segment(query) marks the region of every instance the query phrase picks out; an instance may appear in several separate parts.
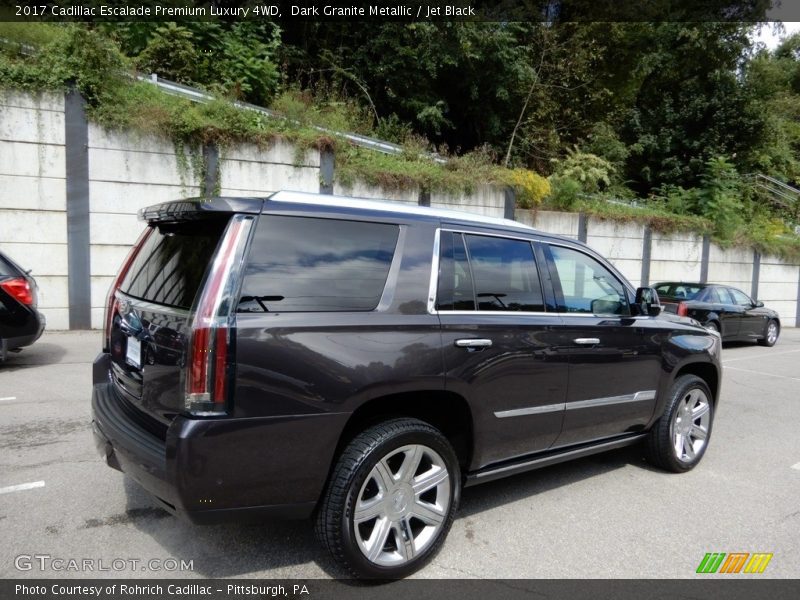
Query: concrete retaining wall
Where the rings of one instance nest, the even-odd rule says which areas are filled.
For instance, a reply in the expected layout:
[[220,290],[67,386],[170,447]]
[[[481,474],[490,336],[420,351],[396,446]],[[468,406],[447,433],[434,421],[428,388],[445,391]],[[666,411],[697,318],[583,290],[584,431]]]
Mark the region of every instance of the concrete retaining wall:
[[[193,172],[209,148],[176,148],[170,140],[128,132],[111,132],[85,122],[88,144],[89,237],[91,326],[101,328],[105,296],[113,277],[130,246],[143,228],[135,215],[140,208],[162,201],[201,195],[205,186],[219,189],[222,195],[261,196],[283,189],[318,193],[324,185],[319,151],[298,153],[293,146],[280,141],[266,148],[250,145],[211,150],[219,169],[211,169],[206,156],[206,173]],[[41,288],[40,305],[52,330],[70,327],[69,263],[66,256],[70,241],[67,219],[66,117],[64,96],[51,94],[31,95],[0,91],[0,248],[27,268],[31,268]],[[541,230],[582,240],[610,259],[635,286],[645,277],[649,283],[665,280],[700,280],[705,270],[708,280],[738,287],[749,294],[757,287],[757,297],[780,312],[784,327],[797,324],[800,266],[787,264],[774,257],[760,257],[747,249],[722,249],[710,243],[704,250],[704,239],[690,234],[661,235],[635,223],[615,223],[574,214],[516,209],[513,218]],[[381,198],[399,202],[466,211],[496,217],[510,215],[504,189],[481,185],[471,194],[450,195],[420,190],[384,190],[359,181],[347,186],[333,179],[333,193],[364,198]]]
[[65,146],[64,95],[49,94],[31,95],[0,91],[0,248],[26,268],[33,269],[40,287],[40,307],[47,316],[51,328],[62,329],[68,326],[68,293]]

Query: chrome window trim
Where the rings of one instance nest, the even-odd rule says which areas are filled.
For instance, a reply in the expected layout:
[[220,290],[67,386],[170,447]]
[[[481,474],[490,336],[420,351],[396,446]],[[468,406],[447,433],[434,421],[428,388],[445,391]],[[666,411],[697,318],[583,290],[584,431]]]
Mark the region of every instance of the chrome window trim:
[[431,273],[429,285],[429,293],[427,307],[429,314],[438,315],[438,311],[436,308],[436,298],[438,291],[438,282],[440,267],[440,244],[441,228],[436,228],[434,237],[433,254],[431,265]]
[[480,231],[468,231],[457,229],[452,229],[446,226],[441,228],[442,231],[467,235],[478,235],[488,237],[492,237],[515,240],[516,241],[522,241],[531,243],[537,241],[535,238],[521,237],[514,235],[509,235],[497,233],[491,233]]
[[[455,233],[465,235],[481,235],[527,242],[554,245],[580,252],[593,259],[597,260],[599,255],[595,256],[574,245],[555,241],[543,240],[533,237],[524,237],[479,231],[468,231],[446,227],[438,227],[435,231],[431,274],[427,307],[429,315],[455,315],[459,316],[474,315],[498,315],[568,317],[589,318],[607,318],[611,317],[626,318],[632,318],[634,315],[615,315],[607,314],[537,311],[496,311],[464,310],[452,311],[446,310],[440,311],[436,309],[436,299],[438,292],[438,281],[440,265],[440,240],[441,232]],[[620,283],[627,293],[632,289],[612,264],[606,265],[601,261],[597,262],[611,271],[612,276]],[[540,267],[537,262],[537,273]]]

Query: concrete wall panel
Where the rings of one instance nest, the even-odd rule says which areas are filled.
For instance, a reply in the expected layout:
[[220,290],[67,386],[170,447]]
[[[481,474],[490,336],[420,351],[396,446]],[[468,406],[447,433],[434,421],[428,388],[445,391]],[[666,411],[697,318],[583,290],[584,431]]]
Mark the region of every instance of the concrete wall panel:
[[320,168],[320,151],[314,150],[298,153],[294,145],[282,140],[277,140],[270,145],[263,148],[254,144],[243,144],[224,149],[221,153],[222,160],[255,162],[261,164],[270,163],[291,166],[302,166]]
[[413,188],[406,190],[391,190],[369,185],[363,182],[355,182],[350,186],[345,186],[336,180],[334,183],[334,195],[344,195],[359,198],[368,199],[389,200],[411,204],[418,205],[419,192],[419,188]]
[[42,178],[65,178],[65,155],[63,146],[30,143],[26,142],[15,142],[0,140],[0,175],[12,175]]
[[63,112],[42,110],[34,108],[25,108],[4,106],[0,114],[0,139],[8,141],[47,144],[64,145],[65,132]]
[[222,159],[220,163],[221,187],[234,192],[238,190],[260,190],[262,195],[282,190],[300,191],[316,193],[319,191],[319,172],[317,168],[305,167],[296,167],[284,164],[264,164],[253,162]]
[[137,214],[139,209],[158,203],[192,197],[200,196],[202,192],[201,187],[186,187],[178,185],[165,185],[161,184],[90,181],[90,204],[92,213],[127,214]]
[[56,211],[62,211],[66,210],[65,198],[66,194],[65,178],[44,178],[32,176],[0,175],[0,210],[8,208],[13,209]]

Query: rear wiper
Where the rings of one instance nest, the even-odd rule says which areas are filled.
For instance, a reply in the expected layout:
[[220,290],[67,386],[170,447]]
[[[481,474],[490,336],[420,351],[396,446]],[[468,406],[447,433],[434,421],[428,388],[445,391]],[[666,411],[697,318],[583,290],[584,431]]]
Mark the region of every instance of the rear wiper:
[[264,295],[260,296],[242,296],[239,303],[253,301],[257,302],[264,312],[270,312],[264,302],[275,302],[283,300],[285,296],[275,295]]

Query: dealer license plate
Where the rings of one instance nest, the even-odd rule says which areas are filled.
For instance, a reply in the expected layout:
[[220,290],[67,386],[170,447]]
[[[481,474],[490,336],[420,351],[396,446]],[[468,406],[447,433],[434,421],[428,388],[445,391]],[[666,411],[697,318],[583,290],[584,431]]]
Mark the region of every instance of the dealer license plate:
[[132,337],[128,337],[127,342],[126,361],[138,369],[141,365],[141,342],[136,338]]

